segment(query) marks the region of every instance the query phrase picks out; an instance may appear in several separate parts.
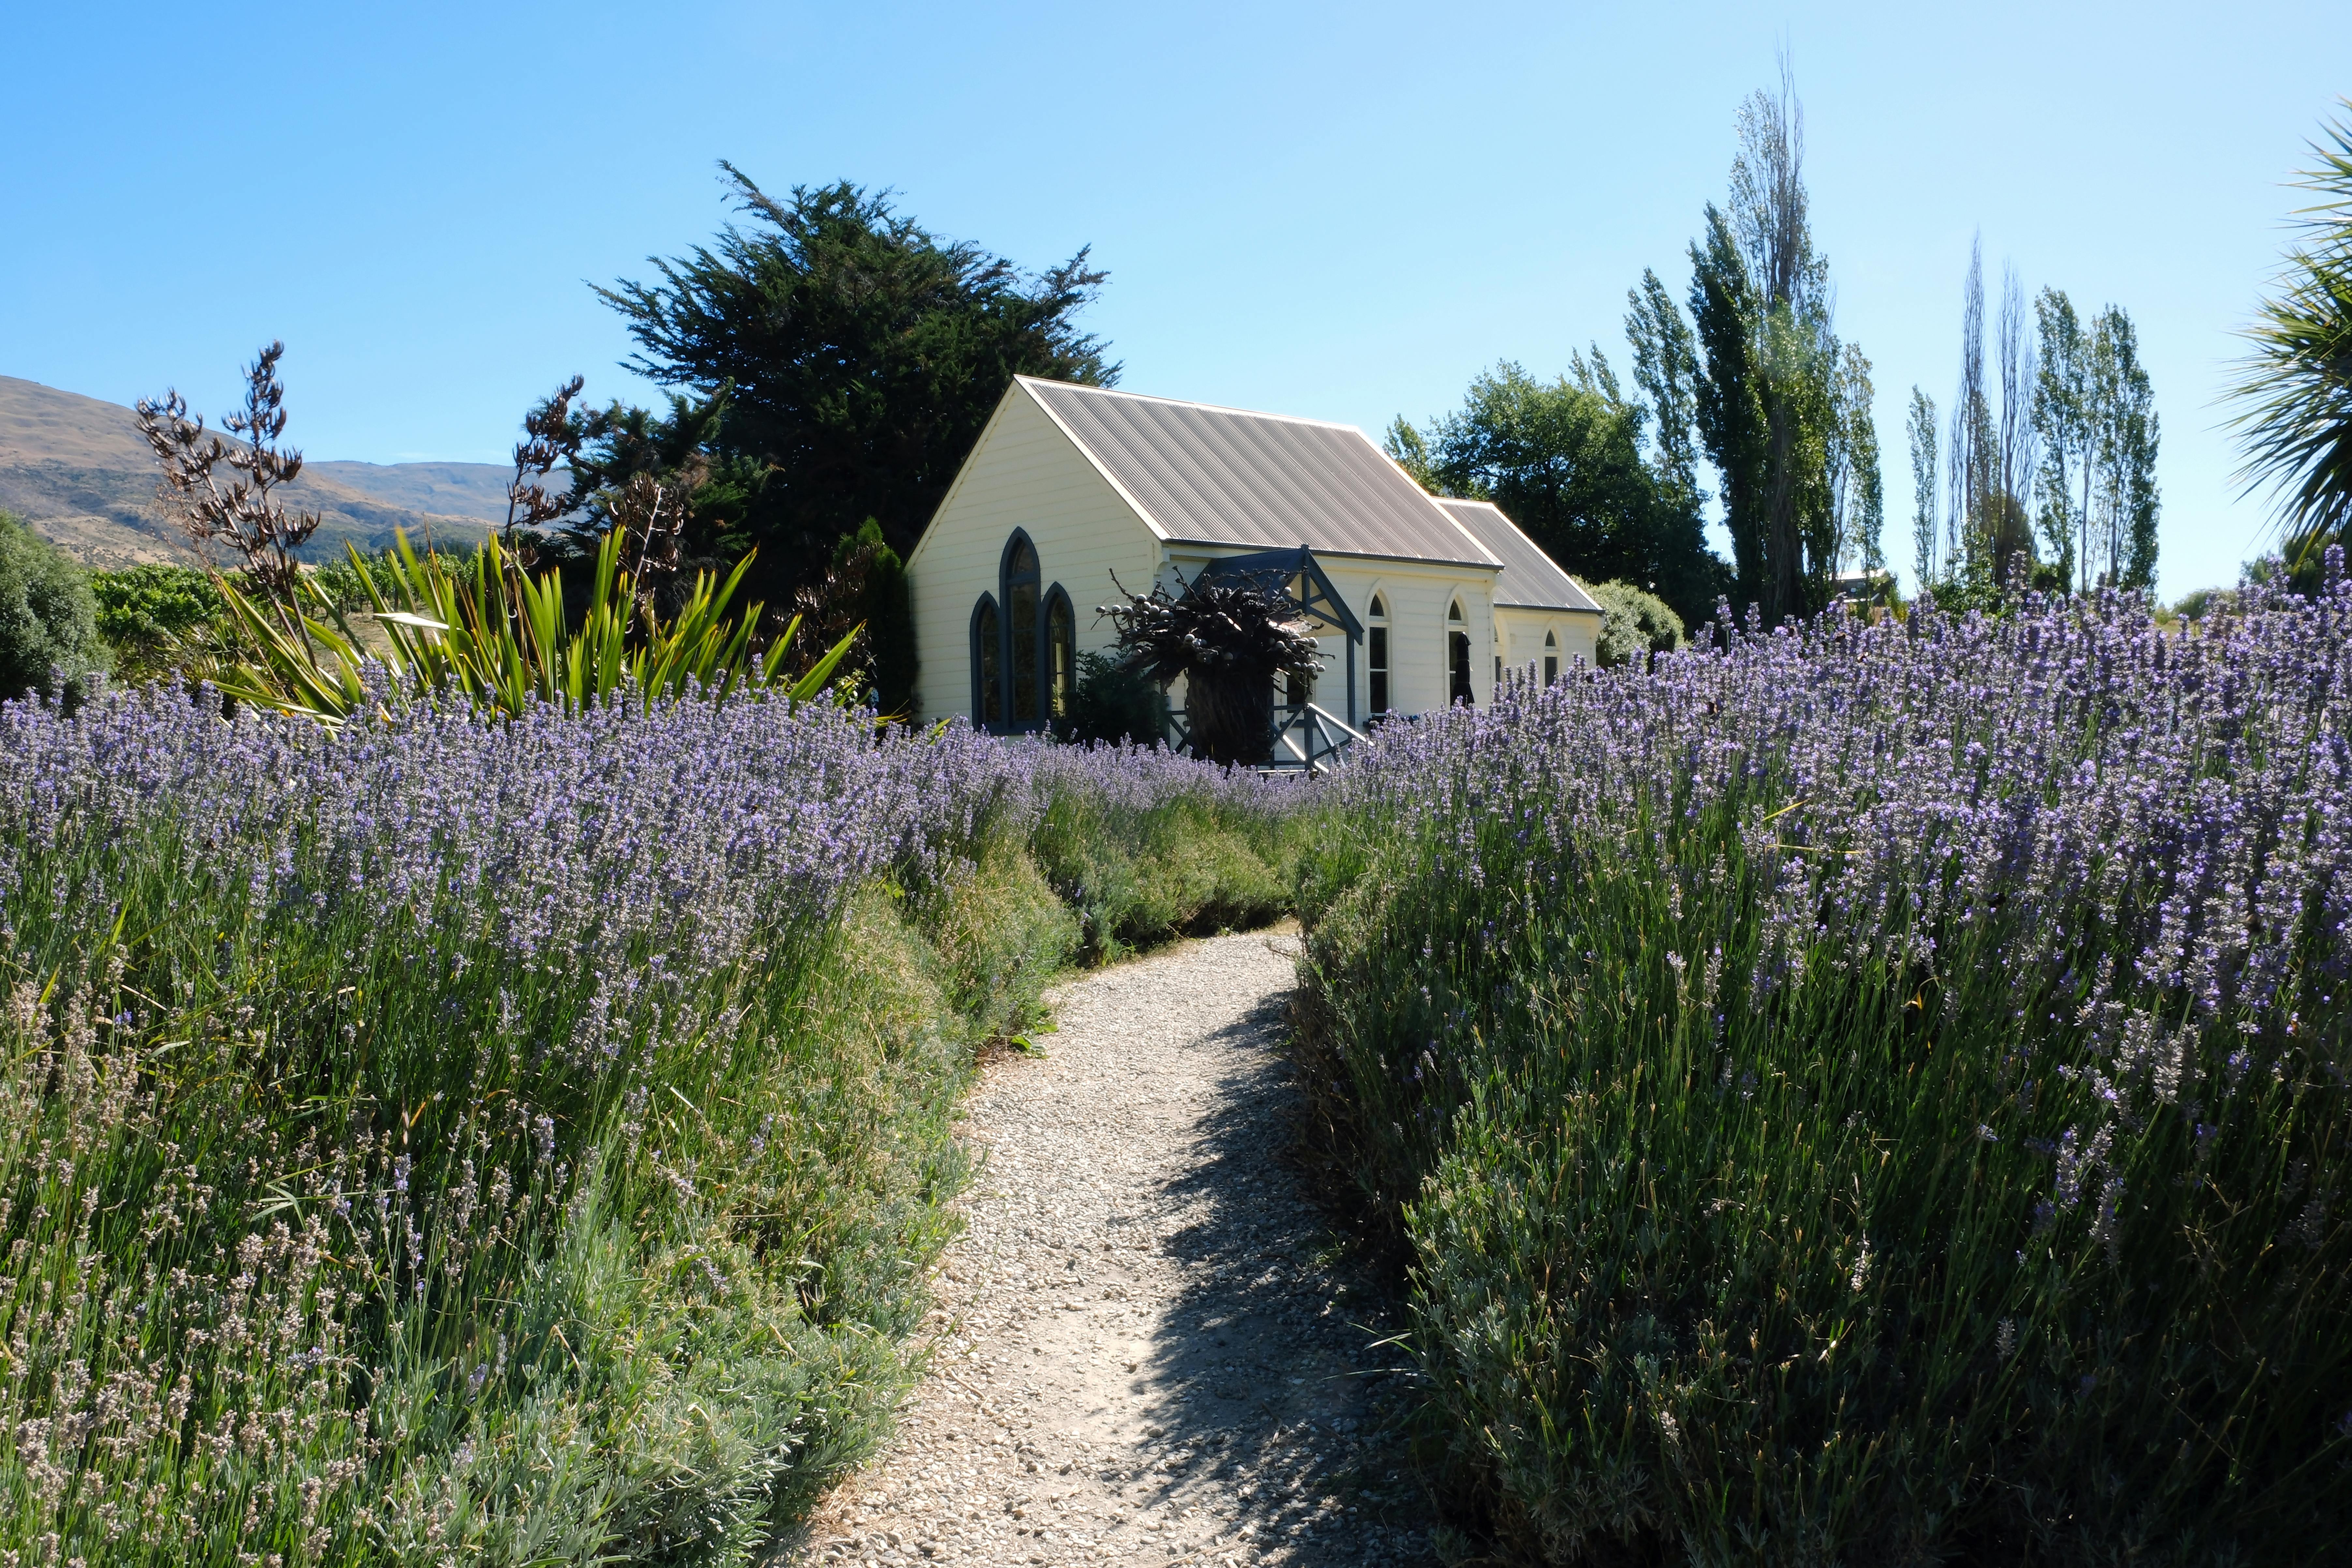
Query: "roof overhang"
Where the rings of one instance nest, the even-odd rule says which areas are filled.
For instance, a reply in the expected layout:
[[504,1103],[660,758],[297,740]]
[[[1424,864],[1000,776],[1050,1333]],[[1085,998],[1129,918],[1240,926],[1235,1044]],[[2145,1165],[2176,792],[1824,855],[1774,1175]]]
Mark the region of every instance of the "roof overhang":
[[1286,549],[1270,549],[1213,558],[1202,566],[1194,580],[1235,579],[1269,584],[1291,595],[1303,608],[1306,620],[1341,631],[1353,642],[1364,641],[1364,628],[1340,595],[1311,551],[1304,545]]

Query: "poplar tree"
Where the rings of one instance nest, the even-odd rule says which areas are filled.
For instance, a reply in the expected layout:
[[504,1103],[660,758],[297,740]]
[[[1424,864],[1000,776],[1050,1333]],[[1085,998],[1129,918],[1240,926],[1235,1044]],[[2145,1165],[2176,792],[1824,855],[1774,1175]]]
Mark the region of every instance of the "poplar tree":
[[1914,484],[1915,574],[1916,591],[1925,593],[1935,579],[1938,554],[1937,547],[1938,476],[1937,416],[1934,401],[1916,384],[1912,389],[1906,427]]
[[[1880,487],[1874,431],[1863,441],[1855,419],[1868,420],[1842,392],[1845,361],[1832,325],[1827,260],[1814,249],[1803,171],[1803,116],[1785,65],[1780,94],[1756,93],[1742,106],[1727,210],[1706,207],[1706,234],[1692,246],[1691,313],[1703,365],[1694,393],[1696,423],[1718,479],[1741,598],[1758,604],[1769,625],[1823,604],[1854,527],[1842,498],[1876,495]],[[1870,472],[1844,479],[1841,465],[1864,458]]]

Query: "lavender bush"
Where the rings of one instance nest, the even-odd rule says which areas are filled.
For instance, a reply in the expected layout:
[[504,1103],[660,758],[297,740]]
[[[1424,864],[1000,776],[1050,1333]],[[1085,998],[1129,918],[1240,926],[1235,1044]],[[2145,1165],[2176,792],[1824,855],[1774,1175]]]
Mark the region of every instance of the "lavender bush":
[[1129,754],[1038,757],[961,729],[879,738],[853,712],[744,698],[490,719],[420,699],[336,732],[159,689],[106,696],[68,719],[38,703],[0,707],[0,1559],[10,1563],[738,1562],[872,1440],[907,1373],[898,1345],[922,1311],[921,1265],[945,1237],[960,1165],[949,1128],[974,1041],[1023,999],[952,972],[1049,971],[1076,938],[1032,871],[1003,869],[1057,803],[1094,795],[1149,819],[1153,797],[1213,799],[1238,787],[1209,770]]
[[1309,989],[1302,1042],[1332,1149],[1409,1259],[1416,1346],[1464,1500],[1508,1552],[1552,1563],[2336,1562],[2352,1548],[2352,599],[2340,563],[2315,602],[2245,591],[2243,614],[2160,636],[2137,600],[2032,600],[2008,617],[1866,623],[1835,611],[1795,634],[1719,626],[1716,649],[1505,696],[1489,710],[1388,731],[1337,789],[1302,876]]

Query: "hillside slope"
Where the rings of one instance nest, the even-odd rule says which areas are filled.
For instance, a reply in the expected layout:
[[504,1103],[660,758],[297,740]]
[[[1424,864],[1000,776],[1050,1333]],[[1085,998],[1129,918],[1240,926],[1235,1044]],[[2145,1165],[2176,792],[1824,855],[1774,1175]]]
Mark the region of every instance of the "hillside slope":
[[[184,559],[184,545],[165,521],[156,500],[157,470],[129,407],[0,374],[0,509],[15,513],[87,565],[111,568],[146,561]],[[302,477],[284,492],[289,506],[320,513],[321,525],[303,553],[314,560],[339,553],[346,540],[365,550],[389,543],[397,527],[438,537],[476,537],[503,519],[508,470],[497,465],[454,463],[379,464],[333,460],[307,463]]]

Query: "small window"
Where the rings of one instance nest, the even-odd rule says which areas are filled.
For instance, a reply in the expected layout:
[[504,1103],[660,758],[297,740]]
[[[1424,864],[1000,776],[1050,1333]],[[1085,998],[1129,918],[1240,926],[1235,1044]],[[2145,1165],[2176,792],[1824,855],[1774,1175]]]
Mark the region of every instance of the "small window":
[[1073,607],[1066,592],[1057,584],[1048,595],[1046,608],[1048,717],[1057,721],[1068,717],[1075,689],[1075,622]]
[[1559,666],[1556,634],[1548,631],[1544,642],[1543,671],[1545,685],[1554,684],[1558,678]]
[[1475,700],[1472,679],[1472,649],[1461,602],[1456,598],[1450,605],[1447,618],[1451,628],[1448,634],[1449,703],[1470,704]]
[[1376,594],[1370,599],[1367,637],[1370,710],[1375,717],[1390,711],[1390,668],[1389,629],[1384,597]]

